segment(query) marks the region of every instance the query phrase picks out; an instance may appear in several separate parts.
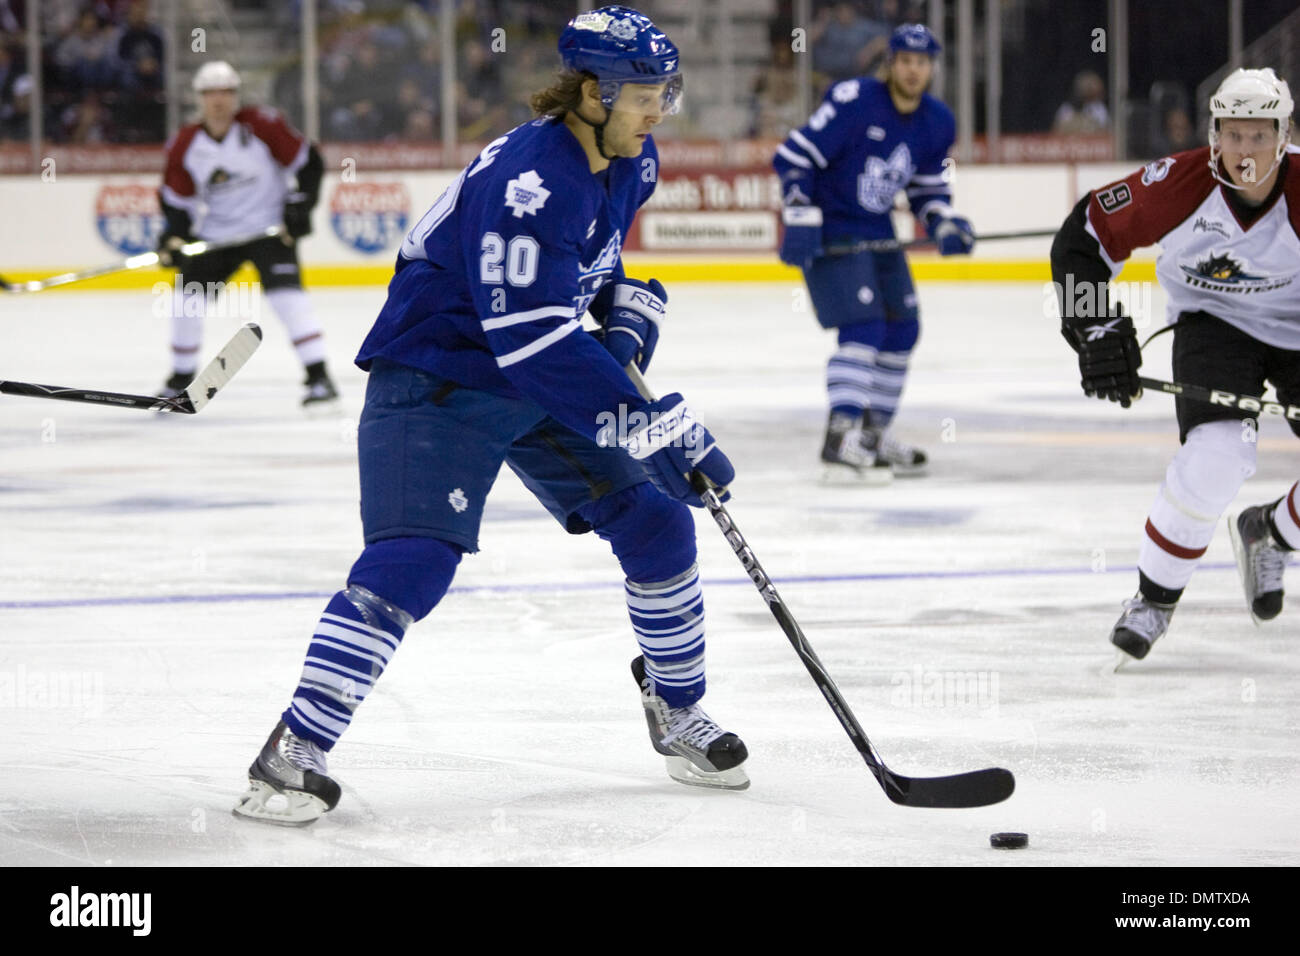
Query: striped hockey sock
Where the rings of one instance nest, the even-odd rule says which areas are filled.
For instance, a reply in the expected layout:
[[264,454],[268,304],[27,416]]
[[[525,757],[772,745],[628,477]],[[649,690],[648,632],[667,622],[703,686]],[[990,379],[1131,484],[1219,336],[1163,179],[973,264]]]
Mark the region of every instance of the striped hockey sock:
[[876,363],[877,351],[874,347],[854,342],[840,344],[828,362],[826,379],[829,403],[832,411],[846,413],[857,417],[871,402],[873,369]]
[[290,705],[281,717],[295,734],[329,751],[349,725],[356,707],[364,700],[387,665],[412,621],[411,616],[363,587],[351,585],[335,595],[320,618],[308,649],[301,678]]
[[697,568],[693,563],[688,570],[668,581],[647,584],[625,581],[625,587],[629,616],[645,660],[646,674],[654,680],[657,694],[674,707],[686,706],[699,700],[705,692],[704,639],[704,608]]
[[905,382],[910,352],[888,352],[883,350],[878,352],[872,365],[868,390],[868,406],[870,410],[870,423],[874,428],[884,429],[890,424],[896,412]]

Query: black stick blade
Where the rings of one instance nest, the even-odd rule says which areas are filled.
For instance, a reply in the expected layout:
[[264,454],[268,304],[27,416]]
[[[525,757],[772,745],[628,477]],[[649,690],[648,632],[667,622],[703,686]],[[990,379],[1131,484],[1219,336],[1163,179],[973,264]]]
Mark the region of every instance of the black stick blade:
[[896,804],[912,807],[935,808],[968,808],[986,806],[1001,802],[1011,796],[1015,788],[1014,776],[1010,771],[1000,768],[987,769],[942,777],[908,778],[886,770],[887,781],[882,781],[887,796]]

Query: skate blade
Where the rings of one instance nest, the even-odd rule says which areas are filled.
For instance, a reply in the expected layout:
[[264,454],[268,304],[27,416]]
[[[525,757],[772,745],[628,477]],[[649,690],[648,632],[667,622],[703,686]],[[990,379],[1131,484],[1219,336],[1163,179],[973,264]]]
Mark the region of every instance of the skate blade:
[[903,479],[923,477],[928,474],[928,464],[916,465],[911,465],[895,463],[891,463],[891,467],[894,477]]
[[1233,549],[1237,567],[1239,580],[1241,584],[1247,608],[1250,613],[1253,622],[1257,627],[1261,625],[1261,619],[1255,614],[1253,606],[1253,596],[1251,595],[1248,578],[1249,574],[1245,543],[1240,534],[1238,523],[1239,513],[1228,516],[1228,527],[1230,539]]
[[316,796],[298,791],[279,791],[263,781],[250,779],[250,789],[231,810],[233,815],[259,822],[282,826],[303,827],[315,822],[328,808],[325,802]]
[[890,484],[894,476],[891,468],[877,468],[857,469],[849,465],[826,464],[823,469],[822,482],[827,485],[836,486],[860,486],[878,487]]
[[750,781],[741,765],[727,770],[714,772],[702,771],[687,758],[676,756],[666,756],[665,760],[669,776],[674,780],[687,785],[713,789],[744,790],[750,786]]
[[302,406],[304,417],[315,420],[344,417],[344,409],[340,399],[336,397],[328,400],[311,402]]

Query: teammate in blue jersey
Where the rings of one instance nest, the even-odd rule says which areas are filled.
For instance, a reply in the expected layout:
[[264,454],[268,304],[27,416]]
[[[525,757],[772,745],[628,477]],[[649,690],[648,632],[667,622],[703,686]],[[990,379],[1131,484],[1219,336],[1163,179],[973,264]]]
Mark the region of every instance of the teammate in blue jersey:
[[[250,789],[235,808],[237,815],[290,826],[310,823],[337,803],[341,789],[327,774],[326,758],[396,650],[407,628],[430,612],[446,592],[463,554],[474,552],[485,499],[504,461],[570,534],[592,531],[609,543],[623,570],[629,614],[642,653],[632,663],[653,745],[666,759],[670,775],[683,783],[728,789],[746,788],[744,742],[712,721],[699,707],[705,689],[703,604],[697,571],[690,474],[696,471],[722,490],[734,477],[733,467],[676,393],[647,403],[623,369],[633,361],[643,370],[654,352],[667,294],[657,281],[642,282],[623,275],[620,247],[637,210],[652,194],[659,174],[651,129],[677,109],[682,82],[677,48],[648,18],[626,7],[608,6],[575,17],[559,38],[563,69],[554,86],[532,97],[535,119],[490,142],[415,226],[403,241],[388,297],[356,361],[371,374],[358,433],[364,549],[316,625],[297,689],[250,771]],[[602,326],[594,335],[582,329],[587,310]]]
[[863,76],[834,84],[806,125],[792,132],[778,149],[773,164],[782,180],[784,235],[779,258],[802,268],[820,326],[837,331],[839,347],[828,362],[827,383],[830,411],[822,455],[828,479],[885,483],[897,474],[920,474],[926,467],[925,452],[896,440],[888,430],[895,414],[919,330],[917,299],[903,252],[848,251],[863,240],[887,240],[895,237],[890,217],[896,194],[904,189],[911,208],[943,255],[971,252],[974,242],[972,226],[952,209],[945,158],[954,141],[955,122],[949,108],[926,92],[940,44],[925,26],[908,23],[892,33],[885,81]]

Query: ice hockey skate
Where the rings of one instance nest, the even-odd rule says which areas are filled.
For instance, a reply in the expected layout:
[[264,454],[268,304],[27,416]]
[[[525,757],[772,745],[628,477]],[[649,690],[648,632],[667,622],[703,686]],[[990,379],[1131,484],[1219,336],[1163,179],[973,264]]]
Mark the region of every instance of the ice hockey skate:
[[698,704],[674,708],[654,693],[654,682],[645,673],[644,658],[639,656],[632,663],[632,672],[640,688],[652,745],[665,759],[670,777],[686,785],[731,790],[742,790],[749,787],[750,782],[742,766],[748,755],[744,744],[737,735],[724,731],[705,714]]
[[195,377],[195,372],[174,372],[166,381],[164,385],[158,392],[158,397],[166,399],[172,399],[180,397],[192,383]]
[[308,374],[304,384],[306,389],[302,402],[303,408],[311,413],[327,411],[337,406],[338,392],[322,362],[308,368]]
[[277,725],[249,770],[250,788],[233,809],[234,815],[262,822],[285,826],[306,826],[336,806],[341,796],[341,788],[327,773],[325,752],[315,743],[296,737],[282,720]]
[[888,429],[864,428],[864,432],[871,436],[868,443],[874,446],[877,450],[878,457],[890,466],[894,475],[898,477],[913,477],[925,474],[928,463],[928,458],[925,451],[896,439]]
[[881,485],[892,482],[893,472],[889,462],[878,454],[879,435],[872,430],[863,428],[861,419],[847,414],[832,412],[828,421],[821,459],[825,466],[823,477],[827,483]]
[[1255,506],[1246,509],[1229,521],[1229,530],[1247,603],[1256,624],[1276,618],[1283,608],[1283,575],[1288,559],[1288,551],[1278,547],[1269,527],[1266,512],[1270,506]]
[[1176,605],[1159,604],[1148,600],[1139,593],[1124,603],[1124,611],[1113,629],[1110,639],[1113,644],[1134,659],[1143,659],[1149,652],[1155,641],[1165,634]]

